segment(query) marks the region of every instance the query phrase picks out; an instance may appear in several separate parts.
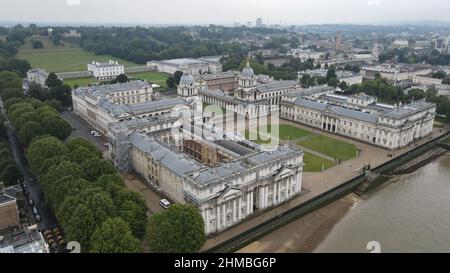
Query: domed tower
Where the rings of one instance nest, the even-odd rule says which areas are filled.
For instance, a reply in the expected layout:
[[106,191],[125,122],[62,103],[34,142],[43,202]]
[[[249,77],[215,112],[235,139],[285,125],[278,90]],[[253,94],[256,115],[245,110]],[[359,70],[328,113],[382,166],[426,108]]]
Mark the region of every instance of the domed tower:
[[242,89],[247,90],[257,86],[257,79],[255,75],[254,71],[250,66],[250,62],[248,58],[246,66],[242,71],[239,77],[239,88]]
[[197,96],[198,94],[199,85],[191,74],[187,73],[185,73],[181,76],[180,81],[177,90],[178,95],[184,97],[190,97]]

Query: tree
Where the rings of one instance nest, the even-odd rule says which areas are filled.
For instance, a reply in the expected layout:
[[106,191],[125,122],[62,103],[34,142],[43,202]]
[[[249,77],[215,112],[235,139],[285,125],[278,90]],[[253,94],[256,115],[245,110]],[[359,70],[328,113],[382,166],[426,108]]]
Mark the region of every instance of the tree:
[[339,84],[339,80],[336,78],[330,78],[328,81],[328,85],[336,88]]
[[45,104],[57,110],[58,111],[63,111],[63,109],[64,109],[61,101],[54,99],[50,99],[52,100],[45,100]]
[[40,123],[39,123],[35,121],[29,121],[22,126],[21,125],[19,132],[18,131],[19,138],[23,144],[28,145],[34,138],[43,134],[44,130]]
[[153,215],[149,220],[146,232],[146,239],[152,252],[163,253],[182,253],[199,252],[205,241],[205,235],[203,218],[195,208],[188,205],[176,204],[171,206],[168,210]]
[[347,88],[347,82],[343,81],[342,80],[339,84],[339,88],[343,91],[345,91]]
[[140,241],[133,236],[129,227],[127,223],[123,219],[119,218],[108,218],[96,229],[91,238],[91,252],[96,253],[136,253],[140,252]]
[[88,252],[90,248],[91,238],[92,235],[102,222],[115,215],[115,208],[111,199],[107,193],[98,188],[88,188],[75,195],[66,197],[64,201],[61,205],[56,214],[66,234],[68,240],[78,241],[81,244],[83,252]]
[[56,137],[61,140],[63,140],[68,139],[66,138],[70,136],[72,129],[70,128],[72,128],[66,121],[59,117],[52,117],[43,123],[43,127],[44,127],[46,133]]
[[73,151],[78,148],[81,147],[85,148],[89,150],[97,155],[97,157],[101,157],[102,155],[102,153],[98,150],[96,146],[95,146],[90,142],[84,139],[78,138],[74,138],[76,139],[71,139],[66,145],[69,150],[69,151]]
[[7,89],[3,89],[1,93],[2,100],[6,101],[7,100],[11,98],[24,98],[24,94],[22,90],[23,89],[17,88],[5,88]]
[[47,136],[43,138],[33,140],[29,146],[26,152],[27,159],[32,169],[37,172],[40,168],[45,160],[53,157],[66,155],[68,154],[68,150],[62,142],[56,138]]
[[47,184],[45,190],[46,190],[45,195],[46,201],[54,211],[58,210],[64,201],[66,197],[76,195],[87,189],[92,187],[91,183],[81,178],[77,178],[72,176],[65,176],[57,180],[53,181],[49,184]]
[[140,194],[131,191],[122,186],[121,188],[113,186],[108,188],[111,190],[109,192],[117,209],[118,216],[125,220],[129,225],[132,232],[134,236],[140,239],[144,238],[147,220],[147,207],[144,200]]
[[49,91],[48,89],[43,87],[39,84],[35,83],[31,83],[29,87],[28,94],[30,97],[43,101],[49,98]]
[[33,49],[40,49],[44,47],[42,42],[38,40],[32,40],[32,45]]
[[21,179],[22,175],[20,170],[15,163],[12,163],[8,165],[2,170],[0,170],[0,181],[4,182],[6,186],[16,185],[20,179]]
[[14,97],[15,98],[11,98],[5,101],[4,102],[4,108],[7,112],[8,110],[12,105],[23,102],[25,101],[23,99]]
[[109,174],[113,174],[117,172],[116,171],[113,165],[108,161],[103,160],[99,158],[87,158],[81,165],[82,170],[83,174],[83,178],[87,180],[92,182],[97,180],[100,176]]
[[62,86],[57,86],[50,88],[49,94],[49,98],[51,99],[55,99],[60,101],[64,104],[62,105],[68,106],[70,105],[72,101],[71,98],[71,87],[67,85],[60,85]]
[[49,74],[47,79],[45,83],[45,85],[49,87],[50,88],[57,87],[61,87],[63,85],[62,81],[58,78],[56,74],[52,72],[52,73]]
[[445,77],[447,78],[443,79],[442,83],[445,84],[450,85],[450,77]]
[[174,78],[171,76],[166,79],[166,85],[169,86],[167,87],[171,89],[175,88],[176,83]]
[[300,82],[303,86],[309,86],[310,81],[311,77],[310,75],[306,74],[305,74],[301,77]]
[[175,71],[174,76],[174,78],[176,85],[179,85],[180,80],[183,74],[183,72],[181,71]]
[[121,74],[117,76],[116,79],[117,82],[122,83],[128,82],[129,79],[128,79],[127,75],[123,74]]
[[4,89],[9,88],[22,88],[22,80],[18,74],[13,72],[7,71],[2,71],[4,72],[0,72],[0,94]]
[[44,106],[47,105],[40,100],[32,98],[27,98],[26,97],[25,102],[33,106],[36,109]]

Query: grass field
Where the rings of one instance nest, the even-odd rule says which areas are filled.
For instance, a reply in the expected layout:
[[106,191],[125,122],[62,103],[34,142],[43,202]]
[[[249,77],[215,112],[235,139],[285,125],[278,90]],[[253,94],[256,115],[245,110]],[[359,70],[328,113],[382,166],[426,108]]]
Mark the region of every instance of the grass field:
[[101,81],[95,79],[95,78],[89,77],[91,78],[84,78],[70,79],[66,79],[64,80],[64,84],[66,84],[72,87],[79,86],[77,87],[81,87],[88,86],[89,84],[93,84],[101,82]]
[[333,162],[317,156],[310,153],[305,152],[304,157],[304,164],[305,162],[304,171],[307,172],[320,172],[322,171],[322,167],[324,167],[324,171],[325,170],[329,168],[335,166],[335,163]]
[[166,80],[169,76],[169,75],[164,73],[158,72],[141,72],[139,73],[131,73],[127,74],[129,78],[134,78],[148,81],[154,84],[160,85],[163,88],[167,88]]
[[299,141],[297,144],[300,146],[316,151],[320,153],[337,159],[348,160],[357,156],[357,148],[352,144],[347,143],[337,140],[321,135],[314,135],[316,136],[303,140]]
[[[83,71],[87,69],[87,64],[93,61],[105,62],[111,59],[116,60],[125,66],[135,66],[138,64],[107,55],[95,55],[94,53],[85,51],[77,45],[75,45],[64,42],[59,46],[54,45],[47,37],[31,37],[27,39],[27,43],[19,49],[18,58],[26,60],[30,63],[33,68],[42,68],[49,72],[60,72],[79,71]],[[33,49],[31,43],[31,39],[39,40],[44,44],[44,48],[40,49]]]
[[312,134],[310,133],[312,132],[288,125],[272,125],[268,124],[270,125],[260,127],[259,130],[264,133],[265,132],[269,133],[284,141],[293,140],[295,140]]

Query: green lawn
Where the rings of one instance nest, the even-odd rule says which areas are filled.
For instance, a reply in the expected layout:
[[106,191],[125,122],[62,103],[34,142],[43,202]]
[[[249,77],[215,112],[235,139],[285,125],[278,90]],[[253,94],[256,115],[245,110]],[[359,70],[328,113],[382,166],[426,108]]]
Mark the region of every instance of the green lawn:
[[269,133],[274,136],[284,141],[293,140],[295,140],[312,134],[310,132],[306,130],[295,127],[288,125],[280,124],[282,125],[274,125],[262,126],[258,129],[263,133]]
[[129,78],[134,78],[148,81],[154,84],[160,85],[163,88],[167,88],[167,86],[166,81],[169,76],[169,75],[164,73],[158,72],[141,72],[137,73],[129,73],[127,74]]
[[357,150],[355,146],[351,144],[337,140],[321,135],[314,135],[316,136],[303,140],[302,140],[297,143],[298,145],[318,152],[325,155],[335,158],[344,160],[348,160],[352,158],[356,157]]
[[89,78],[84,78],[70,79],[66,79],[64,80],[64,84],[66,84],[72,87],[78,86],[79,87],[88,86],[89,84],[93,84],[101,82],[101,81],[94,79],[96,78],[91,77]]
[[[85,51],[77,45],[71,44],[63,41],[59,47],[55,45],[45,37],[31,37],[27,39],[27,43],[19,49],[18,58],[27,60],[33,68],[42,68],[49,72],[58,72],[81,71],[87,70],[87,64],[93,61],[105,62],[111,59],[116,60],[120,63],[126,66],[137,66],[137,64],[108,55],[95,55],[94,53]],[[33,49],[31,45],[31,39],[39,40],[44,44],[44,48],[40,49]]]
[[305,162],[304,171],[307,172],[321,172],[323,167],[324,167],[324,171],[325,170],[336,165],[335,163],[326,159],[317,156],[307,152],[305,152],[304,155],[304,164]]

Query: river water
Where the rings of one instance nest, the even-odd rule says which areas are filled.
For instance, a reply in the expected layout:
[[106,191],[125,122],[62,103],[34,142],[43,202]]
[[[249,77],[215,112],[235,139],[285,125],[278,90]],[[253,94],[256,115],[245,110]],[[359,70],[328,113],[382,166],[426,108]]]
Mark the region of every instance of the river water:
[[367,200],[359,202],[344,216],[327,237],[314,252],[371,252],[366,248],[368,243],[374,241],[379,243],[381,252],[450,252],[450,152],[411,174],[405,175],[397,182],[382,189]]

